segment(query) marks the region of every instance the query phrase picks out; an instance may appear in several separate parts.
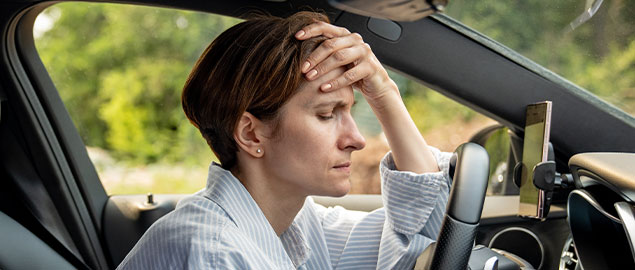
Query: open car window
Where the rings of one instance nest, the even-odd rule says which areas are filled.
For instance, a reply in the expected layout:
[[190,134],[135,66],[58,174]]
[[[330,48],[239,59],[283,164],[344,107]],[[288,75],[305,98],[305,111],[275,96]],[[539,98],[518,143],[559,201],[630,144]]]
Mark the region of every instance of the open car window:
[[454,0],[449,2],[445,13],[449,16],[497,41],[587,90],[629,114],[635,117],[635,26],[635,1],[576,0],[558,1],[498,1],[492,0],[478,1]]
[[[217,160],[197,130],[188,122],[181,109],[180,96],[183,85],[192,67],[204,49],[218,34],[242,20],[199,12],[115,4],[89,3],[61,3],[49,7],[38,16],[33,30],[37,50],[86,146],[90,157],[108,194],[191,193],[204,187],[210,162]],[[404,101],[416,124],[429,144],[449,153],[484,127],[495,124],[492,120],[420,84],[393,72],[388,72],[399,87]],[[389,149],[379,125],[370,108],[357,92],[358,105],[352,110],[358,126],[368,141],[366,148],[353,154],[352,194],[380,194],[379,162]],[[491,180],[488,195],[517,194],[517,189],[505,187],[512,184],[507,175],[509,148],[509,140],[505,130],[501,130],[486,146],[493,160],[490,170]]]

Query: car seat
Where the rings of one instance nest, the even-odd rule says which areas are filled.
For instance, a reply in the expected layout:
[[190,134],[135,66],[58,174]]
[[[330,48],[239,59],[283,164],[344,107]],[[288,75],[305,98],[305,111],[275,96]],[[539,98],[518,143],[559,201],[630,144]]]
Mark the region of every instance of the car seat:
[[72,265],[45,243],[23,226],[4,213],[0,211],[0,269],[74,269],[76,268]]

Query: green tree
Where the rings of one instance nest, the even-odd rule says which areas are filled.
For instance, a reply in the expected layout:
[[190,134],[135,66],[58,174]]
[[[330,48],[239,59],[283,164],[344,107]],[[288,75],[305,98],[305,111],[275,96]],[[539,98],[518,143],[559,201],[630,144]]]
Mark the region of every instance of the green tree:
[[221,16],[185,11],[177,11],[152,7],[145,7],[109,4],[71,3],[62,3],[49,8],[42,13],[55,21],[52,28],[36,38],[36,47],[86,145],[99,147],[109,150],[120,158],[136,163],[154,162],[159,160],[174,161],[196,161],[198,157],[209,156],[211,152],[197,131],[184,117],[180,104],[181,90],[191,68],[206,46],[220,33],[241,20]]
[[568,25],[587,9],[593,1],[579,0],[548,1],[538,0],[497,1],[491,0],[473,1],[455,0],[450,2],[447,11],[448,15],[513,49],[604,99],[616,105],[631,114],[635,114],[635,71],[635,59],[631,56],[632,44],[635,40],[635,1],[616,0],[604,1],[597,13],[588,21],[572,31]]

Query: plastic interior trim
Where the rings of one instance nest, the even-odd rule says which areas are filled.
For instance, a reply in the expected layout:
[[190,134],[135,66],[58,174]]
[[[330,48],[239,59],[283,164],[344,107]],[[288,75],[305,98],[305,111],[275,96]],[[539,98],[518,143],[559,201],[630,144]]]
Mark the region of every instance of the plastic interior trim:
[[[483,203],[487,187],[489,176],[489,157],[486,150],[479,145],[472,143],[466,143],[459,147],[451,159],[456,161],[456,169],[455,169],[449,202],[447,208],[448,215],[461,222],[472,224],[477,224],[480,220],[481,215],[483,208]],[[464,181],[456,181],[456,179],[464,179]],[[485,181],[480,180],[485,179]]]
[[635,261],[635,245],[634,247],[635,241],[635,210],[633,206],[625,202],[618,202],[614,205],[621,220],[626,234],[628,238],[631,250],[634,259]]

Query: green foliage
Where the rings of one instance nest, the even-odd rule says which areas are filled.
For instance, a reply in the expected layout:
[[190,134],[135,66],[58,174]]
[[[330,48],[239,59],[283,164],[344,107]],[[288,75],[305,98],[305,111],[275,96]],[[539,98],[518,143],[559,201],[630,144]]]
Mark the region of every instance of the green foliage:
[[63,3],[48,8],[42,15],[54,20],[54,27],[35,38],[39,54],[59,92],[86,145],[107,149],[116,157],[135,164],[142,164],[160,161],[198,163],[202,160],[207,161],[211,152],[199,133],[185,118],[180,105],[180,92],[191,68],[205,47],[222,31],[237,23],[238,19],[200,13],[170,10],[157,8],[107,4]]
[[587,9],[585,5],[594,1],[574,0],[552,1],[536,0],[506,1],[484,0],[479,1],[455,0],[446,8],[448,15],[513,49],[604,99],[631,114],[635,114],[635,59],[634,55],[635,29],[635,1],[620,0],[604,1],[597,13],[589,20],[571,32],[569,24]]
[[455,122],[463,123],[468,122],[478,115],[476,112],[420,84],[409,80],[406,84],[406,94],[403,98],[405,104],[420,132],[425,133],[430,130]]
[[[585,85],[587,89],[615,105],[632,114],[635,113],[635,40],[633,40],[628,47],[620,48],[613,46],[606,57],[597,62],[588,63],[584,65],[570,65],[571,70],[568,72],[572,74],[571,79],[581,85]],[[572,57],[572,61],[579,61],[587,59],[577,59]]]
[[484,146],[488,153],[490,160],[490,178],[500,163],[508,161],[510,151],[510,138],[507,128],[500,128],[493,133],[487,140]]
[[157,59],[151,62],[143,58],[141,63],[131,66],[122,71],[113,71],[102,77],[99,92],[104,103],[97,113],[109,128],[107,132],[107,142],[119,155],[142,162],[153,162],[175,151],[171,148],[180,140],[178,130],[180,122],[186,121],[181,110],[179,101],[180,93],[179,88],[184,84],[185,78],[183,74],[187,72],[188,67],[181,63],[174,63],[161,59]]

